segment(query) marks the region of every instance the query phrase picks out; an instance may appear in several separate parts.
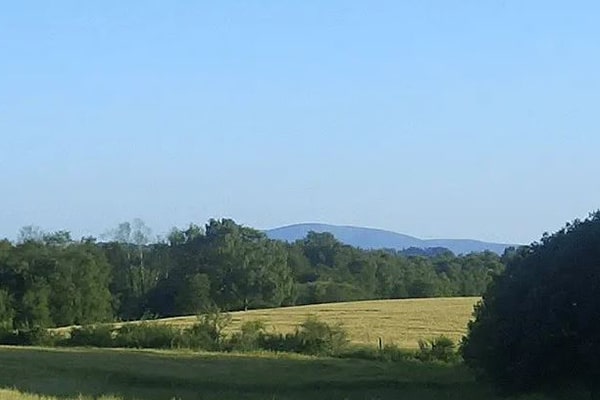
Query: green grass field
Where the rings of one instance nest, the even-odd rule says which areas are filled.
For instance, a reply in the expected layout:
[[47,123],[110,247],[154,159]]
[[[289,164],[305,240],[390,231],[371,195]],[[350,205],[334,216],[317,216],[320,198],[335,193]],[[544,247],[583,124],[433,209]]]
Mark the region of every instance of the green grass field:
[[258,354],[242,355],[123,350],[15,348],[0,346],[0,400],[39,400],[38,396],[48,396],[52,399],[98,398],[105,395],[124,400],[217,399],[221,400],[256,399],[349,399],[380,399],[458,399],[496,399],[490,389],[475,382],[470,372],[460,366],[449,366],[411,362],[391,363],[357,360],[314,358],[292,355],[274,355]]
[[[474,305],[480,298],[474,297],[466,298],[441,298],[365,301],[302,306],[231,313],[233,319],[229,330],[236,331],[244,321],[259,320],[264,321],[269,329],[283,333],[291,332],[310,315],[315,315],[327,323],[341,323],[348,332],[351,341],[356,344],[367,344],[376,345],[380,336],[386,344],[394,344],[407,349],[417,348],[419,340],[445,335],[458,342],[465,333],[467,324],[472,315]],[[196,322],[196,316],[158,320],[158,322],[180,325],[186,325]]]

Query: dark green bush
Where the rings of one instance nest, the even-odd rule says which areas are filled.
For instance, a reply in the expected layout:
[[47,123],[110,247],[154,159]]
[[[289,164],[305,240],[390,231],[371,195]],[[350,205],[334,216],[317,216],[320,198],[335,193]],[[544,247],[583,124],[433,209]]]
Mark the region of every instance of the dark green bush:
[[382,350],[374,346],[358,346],[356,345],[350,346],[345,350],[336,356],[342,358],[359,359],[394,362],[406,360],[414,357],[413,353],[402,349],[397,346],[392,344],[393,345],[386,345]]
[[211,327],[201,323],[197,323],[192,326],[183,330],[180,338],[176,343],[176,347],[187,348],[196,350],[219,351],[221,347],[221,343],[220,336],[216,336],[214,331]]
[[260,349],[261,340],[266,333],[266,327],[263,321],[248,321],[242,324],[240,332],[234,333],[228,341],[226,347],[227,351],[254,351]]
[[2,329],[0,332],[0,344],[6,345],[23,346],[54,346],[57,341],[55,337],[45,329],[40,327],[34,327],[32,328],[26,328],[15,330]]
[[184,330],[182,334],[181,347],[214,351],[218,351],[225,350],[226,345],[225,340],[226,338],[224,330],[231,322],[231,318],[230,314],[222,313],[217,309],[211,309],[198,317],[198,322],[191,327]]
[[294,333],[285,334],[271,333],[263,334],[259,339],[259,348],[269,351],[278,352],[289,352],[302,353],[302,344],[298,332]]
[[179,329],[163,324],[150,323],[142,322],[143,323],[129,324],[124,325],[116,331],[116,337],[114,341],[116,347],[131,348],[144,348],[167,349],[176,347],[180,340],[180,333]]
[[406,360],[414,356],[413,354],[402,349],[396,345],[392,344],[388,345],[385,345],[383,349],[379,351],[381,355],[382,360],[394,362]]
[[82,346],[105,347],[107,348],[116,346],[114,338],[113,329],[110,325],[90,325],[88,326],[78,327],[71,329],[69,338],[61,343],[68,346]]
[[419,340],[419,349],[416,355],[417,359],[428,362],[433,361],[439,361],[449,363],[458,361],[459,356],[458,355],[455,343],[449,338],[443,335],[429,340]]
[[293,352],[312,355],[334,355],[341,354],[348,344],[347,332],[339,325],[332,326],[311,316],[293,333],[284,335],[280,334],[271,334],[263,335],[260,339],[260,347],[266,350],[281,352]]
[[337,355],[340,358],[356,359],[373,360],[381,360],[381,350],[374,346],[360,345],[352,345],[354,346],[349,346],[346,350]]
[[300,353],[316,355],[333,355],[338,354],[348,345],[348,333],[339,325],[332,326],[324,322],[320,321],[315,317],[311,316],[302,323],[297,333],[301,343]]
[[15,331],[11,329],[4,328],[0,328],[0,345],[17,345],[16,341],[16,331]]

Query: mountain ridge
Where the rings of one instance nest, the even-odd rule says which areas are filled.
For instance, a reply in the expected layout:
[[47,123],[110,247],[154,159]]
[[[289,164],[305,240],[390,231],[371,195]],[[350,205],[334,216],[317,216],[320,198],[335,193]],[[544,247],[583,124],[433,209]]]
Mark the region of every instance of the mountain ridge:
[[456,254],[465,254],[473,252],[491,251],[498,254],[502,254],[506,248],[519,245],[512,244],[488,242],[474,239],[422,239],[405,234],[383,229],[362,227],[349,225],[339,225],[320,223],[299,223],[278,227],[264,231],[269,238],[292,242],[304,238],[309,231],[321,232],[328,232],[334,235],[337,239],[346,244],[365,249],[380,249],[385,248],[399,250],[407,249],[411,247],[424,249],[434,247],[444,247]]

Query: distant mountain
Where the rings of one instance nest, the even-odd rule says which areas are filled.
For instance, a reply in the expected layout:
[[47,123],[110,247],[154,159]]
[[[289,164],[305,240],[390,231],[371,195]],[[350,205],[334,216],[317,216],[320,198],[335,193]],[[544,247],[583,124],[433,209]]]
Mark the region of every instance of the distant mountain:
[[391,249],[402,250],[410,248],[418,248],[423,249],[439,247],[446,248],[457,254],[464,254],[489,250],[498,254],[502,254],[506,248],[513,245],[508,244],[492,243],[466,239],[421,239],[407,235],[384,230],[350,226],[341,226],[313,223],[306,223],[281,227],[265,231],[269,238],[292,242],[304,238],[309,231],[320,232],[328,232],[332,234],[340,241],[346,244],[365,249]]

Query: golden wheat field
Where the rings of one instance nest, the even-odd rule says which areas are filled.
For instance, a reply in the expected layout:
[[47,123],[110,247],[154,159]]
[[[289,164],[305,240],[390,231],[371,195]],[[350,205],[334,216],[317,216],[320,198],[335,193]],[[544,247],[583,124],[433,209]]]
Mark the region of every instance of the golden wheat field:
[[[417,348],[419,340],[444,335],[458,341],[465,334],[467,324],[472,315],[473,307],[479,299],[478,297],[467,297],[463,298],[439,298],[365,301],[311,305],[230,313],[233,320],[228,330],[237,331],[244,321],[262,320],[270,330],[282,333],[291,332],[311,314],[328,323],[340,323],[348,331],[351,341],[356,344],[376,344],[381,337],[385,344],[395,344],[404,348]],[[156,321],[184,326],[195,322],[196,316],[164,319]]]

